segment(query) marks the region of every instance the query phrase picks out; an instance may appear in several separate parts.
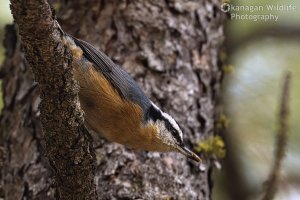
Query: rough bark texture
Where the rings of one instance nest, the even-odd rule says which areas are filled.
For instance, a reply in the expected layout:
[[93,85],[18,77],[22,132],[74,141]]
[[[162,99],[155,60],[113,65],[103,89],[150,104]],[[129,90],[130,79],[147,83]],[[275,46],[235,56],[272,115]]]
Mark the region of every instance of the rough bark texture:
[[2,152],[1,172],[2,197],[5,199],[20,199],[25,198],[32,199],[33,197],[42,199],[47,196],[47,192],[53,195],[54,190],[50,189],[51,181],[49,178],[51,173],[46,167],[46,163],[41,154],[41,126],[38,117],[38,105],[40,101],[37,89],[33,87],[33,76],[29,66],[25,65],[23,56],[20,51],[14,26],[11,25],[6,27],[6,39],[4,43],[7,58],[2,66],[1,71],[3,85],[2,87],[5,107],[2,111],[1,120],[1,144],[3,145]]
[[[121,65],[131,74],[150,98],[177,119],[183,128],[185,141],[192,146],[213,134],[215,107],[221,80],[221,70],[218,60],[218,53],[223,40],[223,23],[218,0],[205,1],[166,0],[162,1],[143,0],[129,1],[99,1],[82,0],[78,1],[67,1],[63,4],[56,4],[60,9],[58,13],[60,23],[65,31],[89,42],[100,48]],[[210,178],[211,170],[211,164],[209,159],[205,160],[205,168],[201,168],[193,162],[176,153],[153,153],[132,150],[120,145],[101,140],[96,142],[97,172],[95,176],[97,187],[97,192],[100,199],[164,199],[168,198],[181,199],[210,199],[212,186]],[[37,118],[37,108],[38,94],[36,89],[30,90],[32,83],[32,77],[21,56],[19,48],[15,48],[14,42],[9,42],[7,47],[12,53],[7,59],[3,69],[6,75],[3,84],[5,91],[5,108],[1,122],[4,144],[6,151],[3,171],[6,191],[11,190],[11,199],[16,199],[21,197],[50,199],[52,193],[50,177],[50,172],[43,161],[40,145],[41,141],[40,127]],[[19,93],[26,94],[22,101],[15,100]],[[17,84],[25,88],[18,88]]]
[[[94,181],[95,158],[91,140],[89,140],[88,134],[83,122],[82,112],[80,109],[78,95],[78,87],[72,77],[71,58],[70,54],[65,50],[60,33],[57,29],[50,6],[45,0],[35,1],[37,0],[26,1],[11,0],[11,9],[15,22],[18,26],[19,34],[21,37],[21,46],[29,66],[31,67],[40,90],[40,118],[43,129],[45,154],[47,157],[54,173],[55,186],[57,190],[57,198],[62,199],[96,199],[96,193]],[[26,146],[31,144],[36,140],[31,140],[27,143],[22,142],[21,146],[26,145],[24,151],[16,156],[22,157],[27,151]],[[11,199],[10,195],[15,195],[15,191],[10,188],[5,188],[6,197]],[[12,169],[11,176],[22,172],[21,170],[14,171],[14,167],[7,166],[8,170]],[[10,183],[7,172],[5,175],[5,186]],[[19,120],[23,120],[22,116]],[[11,149],[9,145],[7,149]],[[25,92],[21,89],[20,92]],[[15,107],[12,109],[19,109]],[[23,125],[22,123],[17,125]]]

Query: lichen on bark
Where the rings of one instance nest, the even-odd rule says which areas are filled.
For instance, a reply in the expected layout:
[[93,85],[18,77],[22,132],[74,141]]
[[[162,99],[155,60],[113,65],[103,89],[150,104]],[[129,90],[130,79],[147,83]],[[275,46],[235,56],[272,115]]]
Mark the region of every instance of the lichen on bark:
[[[57,12],[59,22],[65,31],[77,37],[86,40],[102,50],[129,72],[152,100],[175,118],[183,128],[185,141],[192,147],[198,142],[213,135],[215,107],[220,85],[222,72],[218,62],[219,49],[223,41],[223,18],[218,8],[219,1],[191,1],[177,0],[155,1],[150,0],[122,1],[96,1],[83,0],[79,1],[69,1],[61,3]],[[211,193],[211,164],[209,159],[205,161],[206,168],[201,170],[198,165],[175,153],[155,153],[132,150],[117,144],[101,140],[96,142],[96,173],[94,177],[97,192],[100,199],[118,199],[123,198],[134,199],[162,199],[166,198],[183,199],[210,199]],[[4,163],[5,169],[14,169],[8,173],[6,179],[11,185],[16,182],[18,187],[11,191],[20,196],[38,198],[49,199],[53,198],[51,187],[50,171],[42,158],[39,146],[41,136],[36,116],[38,112],[34,102],[38,102],[38,92],[33,88],[31,93],[21,102],[13,100],[9,108],[7,103],[1,121],[1,125],[5,123],[5,118],[17,127],[14,133],[10,127],[5,127],[7,131],[4,142],[6,146],[14,145],[7,149],[17,148],[23,141],[22,137],[28,136],[33,148],[32,152],[35,156],[11,168],[11,162]],[[13,54],[19,59],[12,64],[13,56],[9,56],[3,70],[7,71],[7,78],[4,82],[5,95],[7,99],[11,98],[7,86],[16,87],[15,84],[26,83],[31,86],[32,80],[28,66],[24,65],[18,46]],[[39,171],[44,170],[41,182],[28,181],[29,169],[36,167]],[[53,77],[52,81],[60,85],[65,84],[63,76],[69,76],[70,72],[64,67],[58,65],[66,71],[57,71],[60,77]],[[59,93],[52,92],[41,94],[43,99],[51,95],[57,96],[74,91],[63,90]],[[69,104],[62,98],[54,101],[49,105],[62,103],[63,108]],[[56,123],[65,123],[64,118],[58,118],[48,126],[56,128]],[[78,112],[75,107],[69,107],[66,117]],[[21,130],[32,125],[35,129],[29,129],[26,135]],[[20,151],[13,151],[9,153],[13,157],[20,155]],[[58,143],[59,147],[68,147],[70,143]],[[68,59],[67,51],[62,51],[62,58]],[[53,134],[48,143],[55,142],[56,134]],[[26,116],[32,120],[28,120],[21,113],[28,111]],[[60,114],[60,110],[56,110],[51,108],[55,114]],[[10,76],[10,69],[15,70],[14,75]],[[74,94],[66,97],[70,99],[74,98]],[[61,48],[61,43],[57,42],[57,47]],[[7,140],[14,141],[8,145]],[[38,73],[49,73],[43,70]],[[76,120],[71,123],[82,123]],[[42,188],[37,189],[36,184]],[[32,162],[29,167],[27,162]]]

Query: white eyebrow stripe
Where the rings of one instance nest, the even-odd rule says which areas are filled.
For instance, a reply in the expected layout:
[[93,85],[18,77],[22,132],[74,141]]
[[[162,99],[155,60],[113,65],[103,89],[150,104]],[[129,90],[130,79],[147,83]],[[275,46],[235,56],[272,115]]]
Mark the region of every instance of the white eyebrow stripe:
[[161,110],[158,106],[156,106],[151,100],[151,104],[157,109],[160,110],[164,118],[165,117],[178,132],[181,139],[182,141],[183,139],[183,134],[179,126],[173,118],[168,114],[162,111]]
[[151,101],[151,103],[156,109],[160,110],[160,108],[155,104]]
[[164,112],[162,112],[162,114],[167,120],[168,118],[168,120],[171,124],[178,132],[181,139],[183,139],[183,135],[181,130],[179,126],[173,118],[168,114]]

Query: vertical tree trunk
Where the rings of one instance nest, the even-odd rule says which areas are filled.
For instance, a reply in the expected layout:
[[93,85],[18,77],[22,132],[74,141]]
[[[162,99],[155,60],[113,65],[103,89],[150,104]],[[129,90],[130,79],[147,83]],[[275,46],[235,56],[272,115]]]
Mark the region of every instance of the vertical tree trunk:
[[[193,146],[199,141],[213,135],[215,107],[222,74],[218,59],[218,55],[223,39],[223,18],[219,9],[219,1],[196,1],[174,0],[157,1],[147,0],[125,1],[98,1],[82,0],[80,1],[68,1],[64,4],[57,3],[53,5],[60,8],[58,12],[59,21],[66,32],[91,43],[100,48],[113,59],[124,67],[135,79],[151,99],[175,117],[184,130],[184,137],[187,143]],[[38,110],[39,96],[38,91],[33,85],[32,75],[21,54],[12,26],[8,27],[6,40],[7,58],[2,69],[5,106],[1,116],[1,142],[4,150],[1,164],[3,188],[7,199],[55,199],[55,191],[52,187],[51,173],[49,166],[45,160],[41,146],[42,141]],[[178,199],[210,199],[211,193],[211,164],[209,159],[205,160],[205,168],[200,169],[198,165],[175,153],[166,153],[162,154],[131,150],[121,145],[100,140],[96,142],[97,173],[95,177],[98,195],[102,199],[118,199],[122,198],[153,199],[173,198]]]

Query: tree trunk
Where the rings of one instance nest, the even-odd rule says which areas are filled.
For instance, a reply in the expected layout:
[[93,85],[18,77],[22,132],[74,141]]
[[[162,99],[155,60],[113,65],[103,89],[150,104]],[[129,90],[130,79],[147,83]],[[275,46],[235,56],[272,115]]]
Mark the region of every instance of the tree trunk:
[[[59,8],[57,12],[59,22],[64,30],[72,35],[90,42],[104,51],[108,56],[121,65],[129,72],[152,100],[175,118],[182,127],[187,144],[194,146],[200,141],[214,134],[214,118],[222,73],[219,58],[219,53],[223,40],[223,17],[219,9],[219,1],[196,1],[174,0],[157,1],[147,0],[125,1],[98,1],[82,0],[80,1],[65,1],[66,3],[54,3],[54,8]],[[5,44],[7,57],[1,71],[5,107],[2,112],[0,124],[2,151],[1,167],[2,173],[2,195],[7,199],[56,199],[56,191],[52,179],[51,168],[44,156],[44,142],[41,132],[38,107],[39,101],[39,93],[33,82],[33,78],[30,68],[24,61],[13,26],[7,26]],[[97,162],[95,179],[97,192],[100,199],[201,199],[206,200],[211,198],[212,188],[211,173],[213,168],[209,157],[204,160],[205,167],[201,167],[193,162],[176,153],[156,153],[132,150],[120,145],[103,140],[94,142]]]

